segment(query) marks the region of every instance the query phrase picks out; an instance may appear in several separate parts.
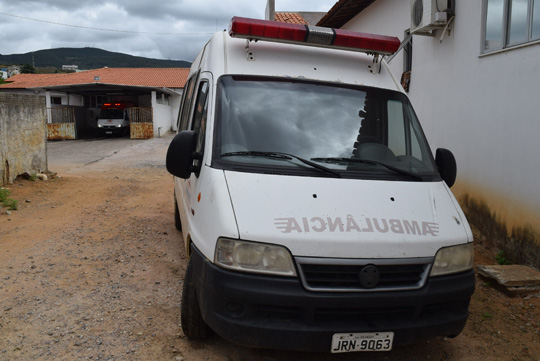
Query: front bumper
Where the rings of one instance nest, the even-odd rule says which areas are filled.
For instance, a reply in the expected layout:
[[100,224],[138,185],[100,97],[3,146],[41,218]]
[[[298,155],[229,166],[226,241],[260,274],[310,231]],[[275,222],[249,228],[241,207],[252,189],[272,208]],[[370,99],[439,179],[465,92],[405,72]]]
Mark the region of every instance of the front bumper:
[[199,303],[203,319],[217,334],[231,342],[248,347],[311,351],[330,351],[333,333],[382,332],[394,332],[394,346],[408,344],[439,336],[457,336],[464,328],[468,315],[468,305],[474,290],[474,271],[470,271],[454,275],[428,279],[426,284],[421,290],[362,293],[311,292],[304,289],[299,279],[267,276],[229,271],[216,266],[205,258],[196,248],[192,246],[193,279],[199,298]]

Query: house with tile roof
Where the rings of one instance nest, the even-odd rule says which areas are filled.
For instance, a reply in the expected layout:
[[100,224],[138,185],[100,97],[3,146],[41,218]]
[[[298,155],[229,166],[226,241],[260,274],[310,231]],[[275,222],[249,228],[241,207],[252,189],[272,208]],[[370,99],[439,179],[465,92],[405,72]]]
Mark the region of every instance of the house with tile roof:
[[314,25],[327,13],[321,12],[316,12],[302,11],[294,12],[290,11],[282,12],[275,12],[275,0],[268,0],[266,10],[265,20],[272,20],[280,22],[295,24],[306,25]]
[[183,89],[189,73],[188,68],[103,68],[74,73],[48,74],[18,74],[13,76],[4,84],[0,85],[0,92],[17,94],[40,94],[46,97],[48,135],[48,139],[70,139],[92,137],[100,134],[97,128],[97,117],[102,104],[109,102],[125,102],[133,104],[130,137],[135,138],[146,138],[159,136],[175,129]]
[[294,24],[306,25],[310,24],[298,13],[288,12],[276,12],[275,15],[274,20],[280,22],[289,23]]
[[538,90],[540,47],[540,22],[539,1],[484,0],[480,1],[426,0],[339,0],[317,25],[347,30],[398,36],[402,41],[403,50],[388,62],[397,79],[401,77],[433,149],[448,148],[455,154],[458,167],[458,178],[453,190],[465,209],[470,205],[472,215],[488,228],[483,230],[512,261],[540,267],[540,166],[538,135],[540,132]]

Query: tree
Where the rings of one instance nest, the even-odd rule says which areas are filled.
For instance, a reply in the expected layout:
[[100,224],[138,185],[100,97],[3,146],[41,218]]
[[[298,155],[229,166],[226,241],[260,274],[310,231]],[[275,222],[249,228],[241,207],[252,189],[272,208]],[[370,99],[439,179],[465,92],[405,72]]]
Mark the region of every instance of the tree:
[[27,64],[23,64],[25,65],[22,65],[20,72],[24,74],[35,74],[36,72],[35,68],[32,66]]

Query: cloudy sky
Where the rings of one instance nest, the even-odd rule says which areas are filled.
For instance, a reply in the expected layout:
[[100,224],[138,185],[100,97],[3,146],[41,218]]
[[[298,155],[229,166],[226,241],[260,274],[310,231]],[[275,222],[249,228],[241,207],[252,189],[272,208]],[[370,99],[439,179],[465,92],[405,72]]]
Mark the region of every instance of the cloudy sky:
[[[267,0],[16,0],[0,0],[0,54],[4,55],[25,53],[38,50],[62,47],[94,47],[106,50],[153,58],[192,61],[213,32],[226,29],[232,16],[250,17],[264,19]],[[276,11],[316,11],[327,12],[338,0],[275,0]]]

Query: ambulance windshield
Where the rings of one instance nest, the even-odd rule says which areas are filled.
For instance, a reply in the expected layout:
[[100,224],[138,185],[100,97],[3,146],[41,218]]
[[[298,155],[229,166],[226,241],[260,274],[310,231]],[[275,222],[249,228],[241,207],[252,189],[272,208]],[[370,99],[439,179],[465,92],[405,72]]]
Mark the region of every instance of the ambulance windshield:
[[[404,177],[408,174],[412,175],[411,180],[424,179],[428,180],[438,177],[428,145],[407,97],[398,92],[370,87],[300,81],[292,79],[232,76],[223,76],[219,82],[216,122],[218,131],[213,154],[219,166],[249,171],[272,168],[279,170],[314,172],[300,158],[336,171],[346,177],[355,173],[370,174],[379,177]],[[287,154],[294,157],[271,156],[276,153]]]
[[106,108],[108,109],[101,109],[99,115],[99,119],[123,119],[124,115],[124,110],[120,109]]

